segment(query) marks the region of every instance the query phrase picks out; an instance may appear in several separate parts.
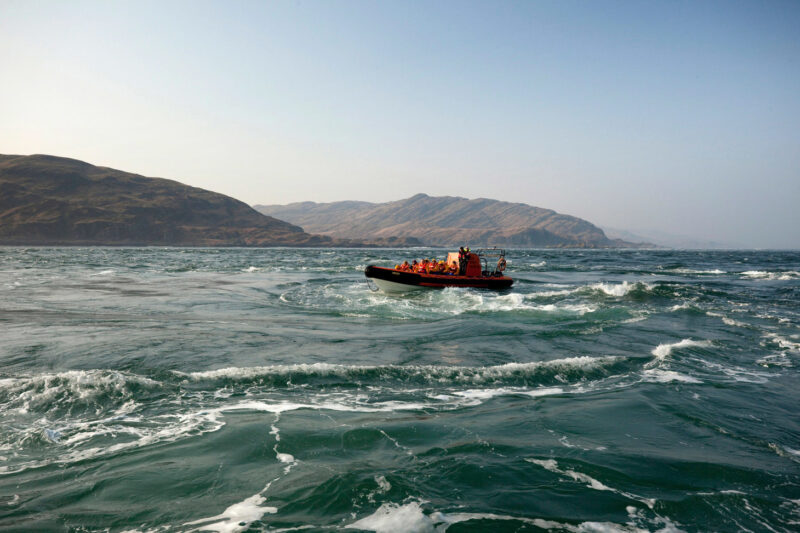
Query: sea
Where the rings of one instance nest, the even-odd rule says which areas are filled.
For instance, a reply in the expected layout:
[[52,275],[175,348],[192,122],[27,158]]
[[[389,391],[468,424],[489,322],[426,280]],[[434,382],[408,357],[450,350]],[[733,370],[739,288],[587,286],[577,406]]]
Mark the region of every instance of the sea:
[[511,290],[444,289],[404,294],[373,293],[363,274],[364,267],[446,255],[444,249],[64,248],[0,247],[0,531],[151,532],[217,531],[556,532],[800,531],[800,251],[563,250],[543,249],[507,250],[508,274],[516,280]]

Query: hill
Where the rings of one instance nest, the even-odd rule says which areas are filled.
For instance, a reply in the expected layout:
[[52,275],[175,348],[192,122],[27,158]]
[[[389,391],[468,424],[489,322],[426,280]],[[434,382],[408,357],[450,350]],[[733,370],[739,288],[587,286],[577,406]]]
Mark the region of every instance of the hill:
[[371,240],[392,238],[416,239],[427,245],[456,246],[467,244],[474,246],[496,245],[505,246],[587,247],[592,248],[637,246],[624,241],[609,239],[601,229],[583,219],[520,203],[512,203],[482,198],[473,200],[457,197],[432,197],[420,193],[410,198],[388,203],[375,203],[350,201],[329,203],[302,202],[285,205],[254,205],[259,212],[300,225],[309,231],[339,238]]
[[245,203],[226,196],[166,179],[145,177],[72,159],[43,155],[22,156],[0,155],[0,244],[37,245],[155,245],[212,246],[331,246],[354,243],[338,240],[329,236],[311,235],[294,225],[257,212]]

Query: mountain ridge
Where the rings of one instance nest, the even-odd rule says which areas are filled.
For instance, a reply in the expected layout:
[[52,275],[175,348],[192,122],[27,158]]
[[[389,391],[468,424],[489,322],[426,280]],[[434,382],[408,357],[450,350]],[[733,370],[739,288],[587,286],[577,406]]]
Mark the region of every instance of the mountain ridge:
[[454,196],[433,197],[420,193],[405,199],[383,203],[349,201],[325,203],[299,202],[282,205],[253,205],[260,212],[302,226],[308,231],[334,237],[355,239],[392,238],[417,239],[428,246],[456,246],[466,243],[472,245],[575,247],[601,248],[608,247],[632,247],[638,245],[620,240],[609,239],[599,227],[583,219],[527,204],[507,202],[485,198],[470,199]]
[[134,245],[227,246],[356,246],[362,244],[319,235],[311,235],[298,226],[259,213],[243,202],[224,195],[163,178],[151,178],[106,167],[100,167],[80,160],[43,154],[28,155],[0,155],[0,245]]

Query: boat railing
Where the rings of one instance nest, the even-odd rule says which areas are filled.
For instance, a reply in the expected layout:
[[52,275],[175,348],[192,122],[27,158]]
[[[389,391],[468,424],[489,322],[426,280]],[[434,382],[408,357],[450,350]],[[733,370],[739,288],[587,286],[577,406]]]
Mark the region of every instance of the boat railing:
[[[505,249],[494,248],[481,248],[471,252],[476,254],[480,259],[482,267],[482,276],[503,276],[502,271],[498,268],[501,261],[505,262]],[[489,268],[489,262],[490,258],[493,261],[494,265],[492,269]]]

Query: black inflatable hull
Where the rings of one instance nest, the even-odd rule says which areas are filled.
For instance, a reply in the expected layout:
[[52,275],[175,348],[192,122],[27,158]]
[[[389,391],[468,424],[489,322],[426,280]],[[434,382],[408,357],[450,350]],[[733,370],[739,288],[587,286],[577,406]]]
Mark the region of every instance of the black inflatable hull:
[[506,276],[485,276],[475,277],[429,274],[422,274],[402,271],[370,265],[365,268],[365,276],[371,279],[383,290],[387,292],[397,292],[421,289],[439,289],[447,287],[457,287],[476,288],[494,290],[502,290],[511,287],[514,279]]

